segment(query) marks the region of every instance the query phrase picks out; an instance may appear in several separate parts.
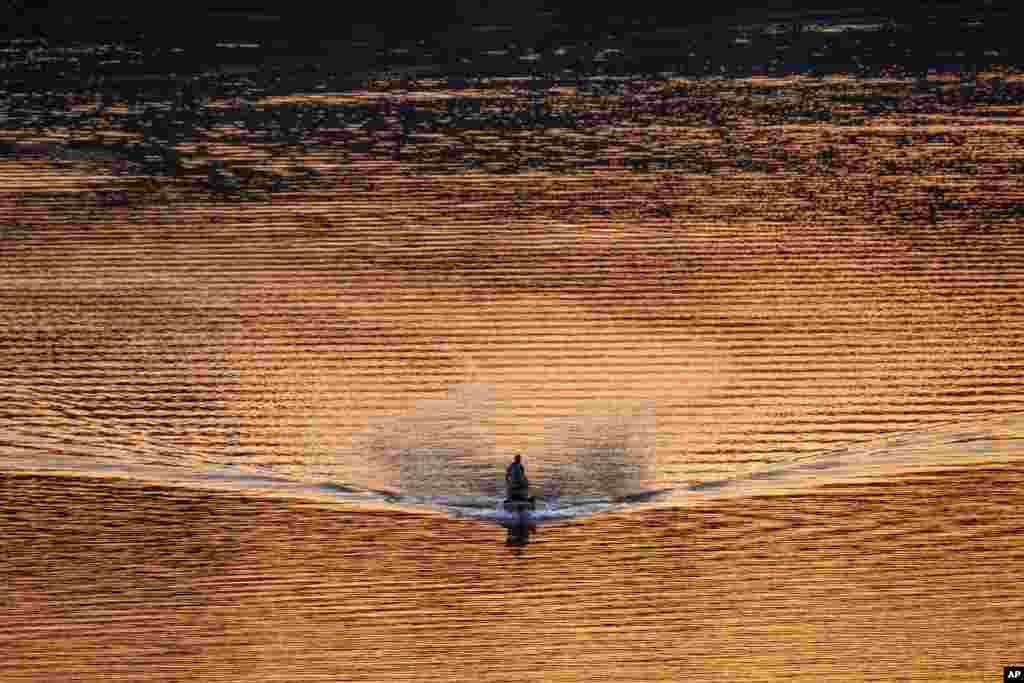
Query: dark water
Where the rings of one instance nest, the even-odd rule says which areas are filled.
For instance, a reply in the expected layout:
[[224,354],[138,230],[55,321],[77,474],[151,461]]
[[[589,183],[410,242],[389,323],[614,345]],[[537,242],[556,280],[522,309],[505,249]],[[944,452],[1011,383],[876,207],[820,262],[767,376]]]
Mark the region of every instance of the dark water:
[[[568,5],[538,23],[484,9],[427,40],[352,24],[349,36],[295,29],[295,20],[213,15],[187,42],[140,24],[148,36],[78,15],[4,43],[0,128],[0,586],[4,586],[1,680],[716,680],[733,678],[983,680],[1020,658],[1020,438],[1024,431],[1022,88],[1008,16],[994,6],[926,14],[771,11],[656,25],[629,18],[584,30]],[[502,495],[501,473],[512,453],[523,453],[535,492],[559,510],[525,548],[509,549],[491,515]]]

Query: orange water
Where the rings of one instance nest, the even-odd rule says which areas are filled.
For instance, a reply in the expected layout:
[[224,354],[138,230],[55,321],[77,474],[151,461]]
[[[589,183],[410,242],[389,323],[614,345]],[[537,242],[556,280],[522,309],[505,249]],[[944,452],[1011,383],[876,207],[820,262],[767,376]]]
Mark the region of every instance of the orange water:
[[[831,95],[883,85],[792,81],[771,101],[730,80],[703,87],[722,102],[726,124],[692,121],[658,105],[601,129],[439,134],[409,152],[369,157],[330,147],[297,160],[323,172],[290,192],[248,200],[210,195],[184,179],[138,182],[90,162],[52,163],[28,156],[0,161],[0,383],[0,585],[5,586],[2,680],[750,680],[991,679],[1021,655],[1020,443],[1024,405],[1022,186],[1010,171],[1024,123],[1018,106],[993,119],[979,106],[858,119]],[[423,511],[351,504],[271,485],[252,490],[204,476],[228,466],[294,481],[343,483],[425,494],[492,495],[511,453],[523,453],[534,485],[551,494],[625,493],[645,487],[675,488],[657,507],[546,528],[520,556],[503,547],[500,530]],[[454,144],[503,158],[541,155],[546,166],[505,176],[444,166],[442,149]],[[834,110],[833,124],[773,120],[771,106]],[[584,99],[566,89],[554,105],[614,112],[624,101]],[[227,150],[256,168],[270,162],[256,142]],[[675,167],[633,170],[624,158],[677,158]],[[400,96],[444,107],[438,86]],[[607,168],[568,170],[574,158],[606,158]],[[131,201],[106,206],[101,193],[120,187]],[[925,143],[924,129],[949,133],[958,143]]]

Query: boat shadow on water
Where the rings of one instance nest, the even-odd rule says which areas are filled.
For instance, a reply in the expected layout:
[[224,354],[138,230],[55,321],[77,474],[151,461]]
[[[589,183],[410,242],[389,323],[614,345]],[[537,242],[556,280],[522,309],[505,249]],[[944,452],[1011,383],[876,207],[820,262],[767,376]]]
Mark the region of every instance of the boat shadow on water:
[[510,516],[499,521],[500,526],[507,530],[506,544],[512,547],[522,547],[528,544],[530,535],[537,531],[537,524],[532,520],[531,512],[537,510],[534,497],[519,499],[511,497],[502,502],[502,507]]
[[531,535],[536,533],[537,529],[537,525],[531,521],[528,516],[521,516],[515,520],[502,522],[501,526],[507,530],[506,545],[515,548],[522,548],[528,544]]

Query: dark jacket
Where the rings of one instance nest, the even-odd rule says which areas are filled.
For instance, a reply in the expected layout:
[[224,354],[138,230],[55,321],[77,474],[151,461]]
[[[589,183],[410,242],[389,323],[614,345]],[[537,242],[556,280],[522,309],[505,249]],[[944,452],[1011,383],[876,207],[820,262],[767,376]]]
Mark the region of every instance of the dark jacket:
[[525,469],[521,463],[513,462],[508,467],[506,471],[506,482],[510,484],[521,484],[526,482]]

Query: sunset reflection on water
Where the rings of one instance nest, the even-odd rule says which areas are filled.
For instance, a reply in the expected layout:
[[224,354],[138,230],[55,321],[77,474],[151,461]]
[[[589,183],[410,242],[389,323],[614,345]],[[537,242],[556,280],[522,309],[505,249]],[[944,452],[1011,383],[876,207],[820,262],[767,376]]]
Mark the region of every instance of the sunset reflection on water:
[[[115,160],[68,145],[72,129],[0,132],[16,152],[0,161],[0,335],[0,583],[5,587],[2,680],[633,680],[981,678],[994,676],[1020,652],[1020,517],[1024,251],[1019,141],[1024,123],[1019,103],[984,99],[993,82],[1019,98],[1019,76],[981,73],[973,89],[939,75],[928,88],[906,79],[634,79],[609,95],[566,84],[536,93],[511,80],[455,91],[442,81],[370,84],[361,92],[253,98],[251,110],[302,104],[337,117],[316,129],[317,140],[286,148],[237,123],[210,125],[202,140],[181,140],[177,174],[149,178],[117,172]],[[517,554],[504,545],[502,529],[432,511],[333,496],[344,486],[422,496],[502,496],[502,469],[514,453],[523,454],[539,496],[624,495],[647,489],[673,489],[659,504],[543,526]],[[546,105],[542,124],[493,123],[500,111],[528,111],[539,97]],[[225,161],[242,189],[214,188],[213,159]],[[213,98],[209,111],[241,116],[236,98]],[[476,101],[474,114],[451,113],[452,101]],[[111,129],[132,108],[108,111]]]

